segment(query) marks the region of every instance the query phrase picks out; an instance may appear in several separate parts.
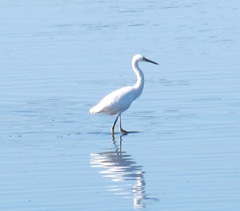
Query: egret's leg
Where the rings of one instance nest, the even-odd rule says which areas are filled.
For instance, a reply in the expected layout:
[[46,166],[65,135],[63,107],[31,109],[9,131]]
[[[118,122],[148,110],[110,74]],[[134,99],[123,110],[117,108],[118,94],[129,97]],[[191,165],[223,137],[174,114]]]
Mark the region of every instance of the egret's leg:
[[123,133],[129,133],[127,131],[122,128],[121,121],[121,114],[120,116],[120,131]]
[[115,120],[113,126],[112,124],[111,131],[113,135],[114,133],[114,128],[116,124],[119,117],[118,115]]

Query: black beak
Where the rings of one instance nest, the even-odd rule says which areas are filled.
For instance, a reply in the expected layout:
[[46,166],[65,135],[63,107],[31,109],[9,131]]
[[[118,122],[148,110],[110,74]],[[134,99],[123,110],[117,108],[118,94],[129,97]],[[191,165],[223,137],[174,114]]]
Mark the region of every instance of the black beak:
[[151,63],[158,65],[159,64],[155,62],[144,57],[144,60]]

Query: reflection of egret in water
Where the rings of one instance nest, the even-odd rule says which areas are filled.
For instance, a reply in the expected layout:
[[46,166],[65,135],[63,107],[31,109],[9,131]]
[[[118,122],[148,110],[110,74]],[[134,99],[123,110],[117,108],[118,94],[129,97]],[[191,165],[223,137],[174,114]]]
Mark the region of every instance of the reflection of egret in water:
[[145,206],[144,200],[146,199],[145,186],[144,171],[142,170],[142,166],[136,164],[133,160],[130,155],[125,152],[121,150],[121,139],[119,148],[114,141],[115,150],[110,150],[105,152],[99,153],[91,153],[91,167],[103,168],[104,170],[100,171],[103,177],[107,177],[111,179],[114,185],[108,187],[108,191],[109,190],[115,193],[113,194],[121,195],[128,198],[133,198],[134,208],[141,208]]

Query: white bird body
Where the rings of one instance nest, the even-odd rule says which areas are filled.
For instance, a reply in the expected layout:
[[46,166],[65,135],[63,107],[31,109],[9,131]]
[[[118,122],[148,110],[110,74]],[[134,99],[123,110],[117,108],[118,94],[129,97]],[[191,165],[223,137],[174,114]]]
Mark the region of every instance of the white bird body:
[[139,69],[138,62],[141,61],[145,61],[157,64],[157,63],[150,60],[146,58],[139,54],[138,54],[133,57],[132,62],[132,66],[133,70],[136,75],[137,79],[135,85],[121,88],[112,92],[106,96],[96,105],[89,110],[90,114],[100,113],[104,113],[110,115],[117,115],[117,117],[112,127],[112,133],[114,133],[114,128],[117,121],[120,116],[120,131],[126,133],[128,132],[124,130],[123,130],[121,126],[121,115],[124,111],[128,109],[134,100],[140,96],[143,90],[144,86],[144,75],[140,68]]
[[109,94],[102,99],[97,105],[90,109],[90,113],[92,114],[99,113],[105,113],[109,115],[121,114],[123,112],[129,108],[131,104],[136,98],[136,94],[137,90],[132,86],[127,86],[129,87],[124,87],[114,91]]

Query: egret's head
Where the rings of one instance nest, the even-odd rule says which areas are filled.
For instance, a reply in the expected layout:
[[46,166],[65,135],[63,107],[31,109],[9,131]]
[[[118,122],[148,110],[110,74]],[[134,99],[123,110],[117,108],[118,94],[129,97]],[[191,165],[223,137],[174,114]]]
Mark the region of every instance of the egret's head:
[[141,61],[149,62],[157,65],[159,64],[146,58],[140,54],[138,54],[134,56],[132,60],[133,62],[133,63]]
[[144,59],[144,57],[140,54],[136,54],[133,58],[133,60],[137,62],[145,60]]

